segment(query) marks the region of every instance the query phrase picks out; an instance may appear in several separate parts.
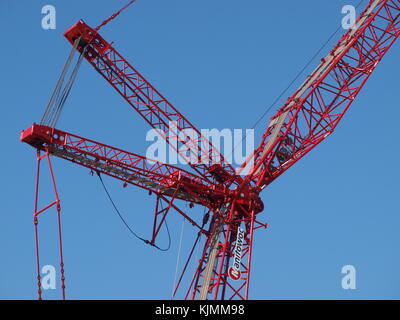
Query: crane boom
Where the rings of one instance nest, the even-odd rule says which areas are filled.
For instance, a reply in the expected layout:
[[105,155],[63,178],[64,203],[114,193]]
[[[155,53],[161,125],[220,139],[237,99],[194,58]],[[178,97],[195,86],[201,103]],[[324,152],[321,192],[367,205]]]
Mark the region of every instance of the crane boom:
[[[349,30],[313,73],[278,112],[272,117],[261,143],[254,154],[255,164],[251,172],[237,189],[247,191],[250,185],[252,192],[259,193],[270,183],[323,140],[333,131],[375,68],[400,34],[399,20],[400,12],[400,0],[370,0],[366,8],[358,19],[354,29]],[[254,213],[251,206],[243,211],[243,217],[248,221],[241,221],[231,213],[239,207],[234,201],[230,215],[225,218],[225,230],[211,234],[217,238],[220,234],[224,235],[216,247],[209,240],[206,244],[204,254],[205,258],[198,270],[198,279],[202,277],[205,282],[203,286],[194,285],[192,298],[198,295],[203,298],[212,293],[215,298],[234,298],[239,296],[245,300],[248,296],[248,291],[252,244],[254,225]],[[247,275],[236,279],[229,274],[229,261],[234,257],[235,237],[241,224],[245,224],[247,235],[244,242],[247,258],[246,264],[242,261],[246,254],[242,254],[241,266]],[[244,163],[242,169],[248,164]]]
[[[81,20],[65,32],[65,36],[72,44],[81,36],[81,41],[76,50],[84,53],[86,59],[111,85],[153,128],[157,129],[159,133],[178,153],[192,168],[206,179],[214,181],[216,177],[214,173],[223,170],[224,183],[231,184],[241,177],[236,176],[235,171],[216,148],[156,89],[109,43],[98,33]],[[179,134],[174,142],[169,138],[177,133],[183,133],[183,137]],[[218,171],[212,165],[219,165]]]
[[378,64],[400,34],[399,17],[400,8],[398,0],[370,0],[366,8],[357,20],[354,28],[348,30],[329,54],[324,58],[316,69],[271,119],[260,145],[254,153],[254,168],[243,184],[247,184],[251,179],[254,183],[256,188],[260,191],[331,134]]
[[[207,237],[198,264],[184,298],[217,299],[248,299],[250,280],[254,230],[267,228],[268,224],[258,221],[257,215],[265,209],[260,194],[263,189],[332,133],[374,70],[400,34],[400,0],[369,0],[368,4],[357,20],[353,28],[349,29],[313,72],[270,120],[259,146],[248,160],[242,165],[242,169],[247,167],[250,160],[254,160],[254,165],[246,178],[241,178],[215,147],[134,68],[96,31],[81,20],[65,32],[65,36],[83,56],[111,85],[188,163],[196,173],[191,173],[174,166],[159,163],[138,155],[46,126],[34,125],[22,133],[21,140],[38,149],[38,160],[35,217],[55,204],[60,215],[59,197],[56,192],[56,201],[41,210],[37,210],[40,160],[40,151],[45,151],[50,166],[50,154],[156,193],[157,197],[152,238],[148,243],[153,245],[170,207],[174,209],[201,230],[173,293],[176,293],[201,233]],[[201,223],[197,223],[171,202],[175,199],[202,205],[208,210]],[[196,134],[195,138],[187,133],[171,140],[175,133],[190,130]],[[39,254],[37,254],[39,298],[40,294]],[[54,187],[56,191],[54,176],[50,167]],[[164,209],[162,201],[168,204]],[[37,219],[35,225],[37,233]]]
[[122,181],[156,193],[170,197],[175,194],[175,198],[191,202],[202,204],[207,204],[216,203],[225,197],[225,192],[224,188],[213,185],[203,178],[174,166],[160,163],[135,154],[66,132],[46,126],[35,124],[21,133],[21,141],[27,143],[40,150],[46,151],[55,156],[108,175]]

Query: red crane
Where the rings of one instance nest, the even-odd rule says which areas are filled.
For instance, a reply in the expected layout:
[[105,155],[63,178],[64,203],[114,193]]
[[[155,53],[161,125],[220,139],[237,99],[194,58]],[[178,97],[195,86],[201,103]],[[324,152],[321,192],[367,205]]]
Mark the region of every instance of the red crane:
[[[81,20],[65,32],[65,37],[81,54],[149,125],[157,131],[190,165],[192,172],[173,166],[152,161],[144,157],[71,134],[43,124],[33,126],[22,132],[21,139],[38,150],[38,167],[34,218],[36,234],[39,297],[41,299],[38,239],[38,214],[56,205],[59,221],[62,292],[65,299],[64,270],[61,234],[60,203],[49,156],[55,156],[150,191],[157,195],[152,236],[147,243],[156,247],[156,238],[170,209],[176,210],[198,229],[198,235],[175,289],[176,294],[200,237],[205,236],[205,243],[197,268],[184,292],[184,299],[248,299],[254,230],[268,226],[258,220],[257,215],[264,210],[260,192],[279,176],[331,134],[378,64],[400,34],[400,0],[369,0],[367,6],[358,18],[353,28],[348,30],[336,45],[311,74],[269,121],[261,143],[248,160],[242,166],[242,170],[252,160],[254,164],[249,173],[242,178],[224,159],[220,152],[156,89],[107,41],[97,31],[122,11],[116,13],[94,30]],[[40,163],[44,158],[48,159],[56,200],[41,210],[37,208]],[[175,203],[176,199],[204,206],[208,213],[200,219],[190,216]],[[196,138],[185,136],[173,141],[169,139],[171,121],[175,123],[178,131],[190,129],[197,133]],[[200,157],[197,152],[190,153],[197,148],[202,148]]]

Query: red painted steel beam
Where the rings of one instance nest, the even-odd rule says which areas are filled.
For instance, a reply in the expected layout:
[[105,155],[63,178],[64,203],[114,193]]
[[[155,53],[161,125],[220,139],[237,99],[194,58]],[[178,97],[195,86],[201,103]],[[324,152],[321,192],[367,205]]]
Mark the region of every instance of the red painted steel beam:
[[[244,179],[242,191],[248,189],[251,182],[254,188],[250,188],[250,192],[257,193],[270,183],[324,139],[333,131],[375,68],[400,34],[400,0],[371,0],[358,20],[357,28],[346,33],[335,47],[316,70],[277,113],[271,120],[260,146],[255,153],[255,166],[251,174]],[[199,266],[185,297],[195,299],[203,294],[203,279],[210,279],[208,295],[214,299],[248,299],[251,268],[251,256],[254,229],[258,227],[255,223],[255,212],[251,202],[245,208],[236,197],[232,203],[228,214],[214,215],[216,219],[222,221],[222,231],[211,231],[210,234],[220,234],[217,246],[211,246],[211,236],[207,239]],[[235,256],[234,251],[237,243],[236,236],[240,225],[245,225],[245,239],[241,245],[240,266],[241,271],[239,279],[233,279],[229,271]],[[214,256],[215,260],[211,273],[211,277],[207,276],[209,259]],[[212,247],[216,253],[211,255]]]
[[[22,133],[22,140],[38,149],[151,191],[167,196],[201,204],[209,208],[212,214],[201,258],[186,294],[186,298],[247,299],[249,295],[253,238],[253,230],[267,226],[256,221],[256,214],[264,209],[259,196],[260,191],[331,134],[378,64],[400,34],[400,0],[370,0],[366,8],[358,19],[355,29],[349,30],[317,68],[271,119],[260,145],[254,153],[255,165],[251,174],[242,181],[235,173],[232,167],[223,161],[220,168],[205,164],[205,159],[200,159],[191,166],[201,177],[173,166],[157,163],[149,164],[146,158],[90,140],[48,127],[35,125]],[[81,21],[68,30],[65,35],[71,43],[81,37],[78,49],[92,65],[152,127],[158,129],[168,142],[169,122],[174,120],[178,125],[178,130],[191,129],[199,133],[191,124],[107,42],[94,30]],[[206,142],[200,134],[197,141],[178,140],[179,146],[188,146],[197,142],[202,147]],[[166,212],[156,210],[161,219],[155,220],[153,236],[159,231],[158,223],[162,223]],[[228,189],[233,185],[240,185],[234,190]],[[220,157],[219,152],[212,155]],[[219,176],[221,185],[217,184]]]
[[[56,129],[41,125],[35,124],[21,133],[21,141],[29,144],[39,150],[47,151],[53,155],[94,170],[115,178],[161,195],[168,196],[174,195],[178,199],[210,206],[214,206],[223,200],[226,194],[225,188],[213,185],[203,178],[174,166],[164,164],[149,160],[145,157],[138,155],[88,139]],[[175,194],[177,188],[179,188],[178,192]],[[190,190],[190,193],[185,190]]]
[[[96,31],[87,25],[82,19],[66,31],[65,36],[72,45],[81,36],[81,41],[77,50],[84,53],[86,59],[134,109],[152,127],[156,129],[163,137],[195,171],[209,181],[216,181],[215,167],[210,168],[214,164],[219,165],[229,179],[221,182],[226,186],[241,180],[231,165],[227,163],[222,155],[192,124],[119,53],[119,52]],[[189,134],[172,141],[168,138],[173,135],[175,130],[182,132],[191,130],[193,135]],[[176,123],[176,128],[170,129],[170,122]],[[186,154],[187,150],[182,150],[182,147],[188,147],[190,155]]]
[[332,133],[378,64],[400,34],[400,0],[370,0],[368,5],[357,21],[357,28],[344,34],[340,41],[303,84],[286,102],[271,119],[260,145],[255,152],[254,169],[242,185],[247,185],[251,180],[259,192],[268,185]]

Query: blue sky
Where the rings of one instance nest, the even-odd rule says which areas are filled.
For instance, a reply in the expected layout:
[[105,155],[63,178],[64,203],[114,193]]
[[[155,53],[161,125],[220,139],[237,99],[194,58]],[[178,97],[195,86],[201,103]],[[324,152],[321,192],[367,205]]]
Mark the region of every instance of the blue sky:
[[[376,70],[334,134],[266,189],[262,196],[266,208],[259,219],[270,223],[269,231],[257,231],[255,240],[250,299],[400,299],[400,260],[398,252],[400,219],[398,201],[400,171],[398,165],[398,83],[400,46],[397,42]],[[134,6],[100,32],[136,67],[185,115],[199,128],[249,128],[338,26],[342,18],[341,7],[347,4],[357,4],[359,0],[247,1],[138,0]],[[2,143],[0,201],[0,299],[36,299],[34,240],[32,217],[34,190],[35,153],[33,149],[19,142],[19,132],[40,119],[71,46],[63,37],[63,32],[81,18],[94,27],[127,1],[112,1],[8,0],[0,2],[1,68]],[[182,218],[173,213],[169,219],[172,235],[172,249],[163,254],[133,239],[115,215],[96,177],[90,176],[88,170],[54,158],[55,171],[62,203],[67,297],[75,299],[169,299],[173,284]],[[145,134],[149,128],[90,66],[84,61],[58,128],[141,154],[146,152]],[[106,179],[111,193],[126,218],[136,231],[146,237],[150,236],[154,201],[143,191]],[[58,266],[55,214],[50,212],[40,218],[42,263]],[[57,29],[45,31],[41,27],[41,8],[48,3],[57,8]],[[341,267],[350,264],[357,269],[357,290],[341,289]],[[186,223],[182,251],[187,254],[194,239],[194,231]],[[59,290],[44,292],[44,298],[55,299],[59,297]],[[266,122],[256,128],[256,136],[261,137]],[[167,237],[164,231],[160,239],[160,246],[167,245]],[[202,207],[190,210],[191,215],[202,215]],[[45,182],[42,190],[50,190]]]

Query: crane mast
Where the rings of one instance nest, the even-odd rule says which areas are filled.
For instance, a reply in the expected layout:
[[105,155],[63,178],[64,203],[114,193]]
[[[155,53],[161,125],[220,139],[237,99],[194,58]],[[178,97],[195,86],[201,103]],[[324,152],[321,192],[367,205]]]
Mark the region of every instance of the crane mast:
[[[205,236],[205,243],[196,269],[184,294],[185,299],[248,299],[251,270],[252,250],[255,230],[267,228],[267,223],[259,222],[258,215],[265,208],[260,196],[262,190],[332,133],[374,70],[400,34],[400,0],[369,0],[367,6],[358,18],[354,26],[343,35],[337,44],[270,120],[259,146],[241,168],[247,167],[250,160],[254,160],[254,165],[247,176],[241,177],[210,142],[148,81],[108,42],[99,34],[99,28],[93,29],[81,20],[66,31],[65,37],[147,123],[159,133],[187,162],[194,173],[169,165],[155,162],[138,155],[53,128],[41,125],[34,125],[22,133],[21,140],[47,155],[53,155],[155,193],[157,197],[152,237],[149,243],[154,245],[156,237],[169,210],[174,209],[200,231],[174,292],[178,290],[200,235]],[[205,218],[200,222],[173,203],[176,199],[206,207],[211,219]],[[191,130],[197,134],[195,139],[188,134],[175,140],[170,139],[172,121],[178,131]],[[167,209],[158,209],[161,201],[167,203]],[[35,206],[35,216],[44,210],[37,211]]]
[[[255,192],[260,192],[270,183],[331,134],[374,70],[400,34],[400,2],[396,0],[375,0],[370,1],[353,28],[349,30],[310,76],[305,81],[271,119],[260,145],[253,154],[254,160],[254,166],[251,172],[236,190],[245,190],[249,188]],[[233,225],[238,222],[245,223],[231,216],[226,219],[225,237],[221,242],[221,253],[216,254],[219,260],[219,269],[214,268],[214,281],[209,287],[214,299],[235,298],[239,297],[248,298],[248,286],[249,278],[244,277],[245,281],[238,285],[236,281],[229,276],[228,262],[234,255],[232,250],[236,245],[235,237],[237,230]],[[248,219],[246,227],[247,235],[245,244],[250,246],[244,250],[242,255],[247,257],[247,263],[241,264],[245,274],[250,273],[251,254],[254,226],[251,221],[256,217],[250,206],[243,211]],[[210,245],[209,252],[215,252],[214,247]],[[208,267],[204,267],[203,273],[207,274]],[[246,161],[241,168],[248,166]],[[215,265],[213,258],[211,264]]]

